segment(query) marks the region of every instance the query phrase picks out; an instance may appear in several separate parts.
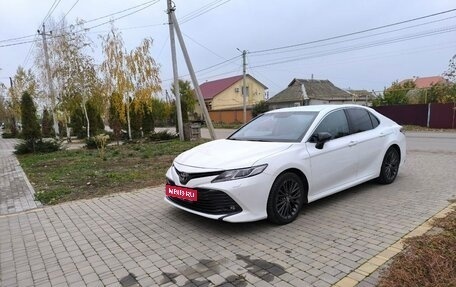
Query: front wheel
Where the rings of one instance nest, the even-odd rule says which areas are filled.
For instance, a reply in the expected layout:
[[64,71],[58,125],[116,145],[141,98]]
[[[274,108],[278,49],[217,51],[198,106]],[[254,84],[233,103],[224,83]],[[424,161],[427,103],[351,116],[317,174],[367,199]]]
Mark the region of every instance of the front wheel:
[[267,207],[268,219],[272,222],[278,224],[286,224],[295,220],[299,214],[304,201],[305,192],[302,180],[294,173],[287,172],[278,176],[271,189],[268,200]]
[[399,150],[393,147],[390,147],[387,151],[385,155],[382,163],[380,175],[377,179],[378,182],[382,184],[389,184],[393,182],[397,176],[399,169],[400,159]]

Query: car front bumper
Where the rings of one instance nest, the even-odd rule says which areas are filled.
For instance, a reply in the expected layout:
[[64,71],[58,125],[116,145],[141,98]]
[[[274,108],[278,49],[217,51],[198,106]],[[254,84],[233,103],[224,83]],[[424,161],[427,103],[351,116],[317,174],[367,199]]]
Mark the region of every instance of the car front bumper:
[[[180,184],[178,175],[173,166],[167,171],[166,176],[170,184],[198,190],[204,190],[205,193],[224,193],[226,202],[230,202],[226,197],[227,196],[235,203],[229,209],[217,214],[201,211],[201,208],[192,208],[192,203],[184,204],[180,204],[178,200],[176,201],[165,196],[165,201],[174,206],[186,211],[208,218],[230,222],[247,222],[261,220],[267,218],[266,206],[273,179],[266,173],[262,173],[251,177],[235,180],[214,183],[210,182],[216,177],[212,176],[192,179],[186,184]],[[177,168],[181,171],[194,173],[199,171],[195,169],[187,170],[182,165]],[[213,195],[212,200],[218,200],[219,197]],[[200,172],[205,172],[202,169]],[[217,205],[217,202],[212,203]]]

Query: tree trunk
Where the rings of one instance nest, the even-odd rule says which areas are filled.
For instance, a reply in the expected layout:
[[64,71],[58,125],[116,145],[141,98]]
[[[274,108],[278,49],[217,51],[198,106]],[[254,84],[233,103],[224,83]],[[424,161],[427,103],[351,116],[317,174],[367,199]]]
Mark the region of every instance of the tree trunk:
[[[126,104],[127,114],[127,120],[128,132],[129,140],[132,140],[131,132],[130,117],[130,112],[129,108],[130,104],[128,103]],[[128,98],[127,100],[129,100]]]
[[71,123],[71,117],[69,116],[67,117],[66,118],[65,125],[67,137],[67,142],[70,143],[71,143],[71,132],[70,128],[71,129],[68,124]]
[[85,101],[83,101],[82,106],[84,113],[87,123],[87,138],[90,138],[90,124],[88,115],[86,107],[86,105]]
[[57,119],[57,115],[54,109],[52,109],[53,124],[53,128],[55,133],[55,138],[57,138],[58,139],[60,135],[59,131],[59,127]]

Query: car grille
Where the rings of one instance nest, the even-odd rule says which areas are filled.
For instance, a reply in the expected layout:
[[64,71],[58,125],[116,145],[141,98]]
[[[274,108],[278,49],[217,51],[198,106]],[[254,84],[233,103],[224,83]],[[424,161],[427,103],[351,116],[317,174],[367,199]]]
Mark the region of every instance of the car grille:
[[[209,189],[196,188],[198,195],[198,201],[189,201],[173,197],[167,197],[167,199],[183,207],[196,211],[204,213],[218,215],[218,214],[237,213],[242,211],[242,209],[232,198],[222,191]],[[175,185],[175,183],[168,179],[167,182],[168,184]]]

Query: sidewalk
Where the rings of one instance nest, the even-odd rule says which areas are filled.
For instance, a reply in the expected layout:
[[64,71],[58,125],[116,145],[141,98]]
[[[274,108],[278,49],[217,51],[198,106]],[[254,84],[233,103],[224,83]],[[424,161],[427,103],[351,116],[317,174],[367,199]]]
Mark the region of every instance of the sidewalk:
[[42,206],[40,202],[34,200],[34,190],[27,178],[17,159],[13,153],[15,144],[17,143],[17,139],[3,139],[0,134],[0,215],[4,215],[23,211]]

